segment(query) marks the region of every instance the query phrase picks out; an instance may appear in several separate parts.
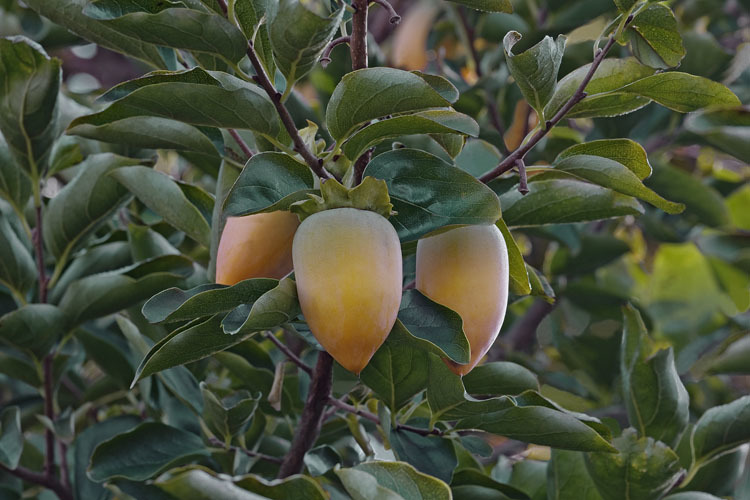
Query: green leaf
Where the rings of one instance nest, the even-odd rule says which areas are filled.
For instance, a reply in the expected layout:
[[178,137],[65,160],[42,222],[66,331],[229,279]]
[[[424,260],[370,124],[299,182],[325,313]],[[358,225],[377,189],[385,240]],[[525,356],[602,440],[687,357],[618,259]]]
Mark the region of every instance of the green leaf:
[[628,13],[632,8],[639,0],[613,0],[620,12],[624,13]]
[[265,68],[267,73],[271,75],[276,74],[276,67],[274,61],[265,17],[267,12],[267,0],[229,0],[228,5],[228,13],[229,19],[236,19],[237,24],[242,30],[248,40],[252,40],[254,48]]
[[361,381],[368,387],[394,412],[401,408],[416,394],[422,391],[427,383],[428,371],[428,352],[416,346],[414,340],[400,321],[396,321],[395,325],[386,340],[373,356],[368,364],[360,374]]
[[638,311],[631,306],[623,308],[623,320],[624,328],[622,340],[620,369],[622,380],[622,388],[630,423],[637,429],[641,437],[648,436],[672,446],[676,446],[689,421],[689,396],[676,370],[672,348],[657,351],[648,335],[642,319]]
[[630,42],[634,55],[644,64],[657,69],[666,69],[678,66],[686,53],[677,25],[677,21],[671,9],[665,5],[658,3],[652,3],[636,14],[629,26],[625,34],[626,39]]
[[225,442],[230,442],[233,437],[244,432],[246,426],[252,418],[258,406],[258,397],[253,398],[245,390],[220,399],[209,389],[206,383],[202,382],[200,386],[203,397],[205,403],[202,418],[209,430],[218,438]]
[[131,56],[157,68],[166,68],[167,64],[160,48],[150,43],[119,33],[103,22],[95,20],[83,14],[83,9],[88,5],[88,0],[29,0],[26,4],[37,12],[51,21],[66,28],[81,37],[102,47]]
[[706,411],[694,426],[691,440],[692,444],[694,467],[703,465],[740,446],[746,442],[750,442],[750,396],[744,396],[727,404],[713,407]]
[[82,345],[88,358],[96,363],[102,371],[110,376],[121,388],[127,388],[134,375],[133,358],[126,342],[122,337],[108,330],[76,328],[73,335]]
[[[50,164],[48,175],[54,175],[78,164],[84,159],[81,147],[81,141],[75,137],[65,136],[61,136],[54,144],[51,151]],[[63,115],[66,113],[63,110]]]
[[204,284],[188,290],[184,290],[177,288],[170,288],[160,292],[147,301],[142,308],[142,312],[146,319],[153,323],[183,321],[209,316],[223,312],[227,312],[243,304],[252,303],[278,284],[277,280],[260,278],[241,281],[235,285],[231,286],[216,284]]
[[710,373],[727,373],[750,374],[750,335],[747,335],[732,343],[711,361],[708,369]]
[[334,471],[354,500],[395,500],[399,499],[432,500],[451,500],[450,488],[443,481],[419,472],[412,466],[406,463],[378,461],[374,462],[362,463],[352,468],[340,469]]
[[16,161],[35,181],[47,168],[52,145],[59,134],[57,97],[61,82],[61,61],[49,57],[40,45],[24,37],[18,36],[9,38],[0,38],[0,129]]
[[84,130],[136,116],[149,116],[175,120],[194,125],[221,128],[247,129],[272,138],[282,133],[281,124],[273,104],[265,93],[258,87],[222,72],[208,72],[198,67],[190,70],[173,72],[161,71],[153,72],[141,78],[118,85],[105,94],[104,99],[118,99],[103,111],[77,118],[71,122],[67,133],[76,134],[81,126],[87,126]]
[[333,37],[343,18],[344,8],[342,7],[329,16],[323,17],[311,11],[300,0],[281,0],[277,3],[269,4],[268,20],[268,33],[276,64],[286,79],[288,88],[312,69]]
[[83,14],[128,37],[159,45],[181,49],[216,54],[234,63],[244,57],[247,46],[245,37],[242,32],[226,19],[214,13],[184,8],[184,4],[170,1],[129,2],[124,3],[118,0],[97,0],[87,5],[83,10]]
[[513,486],[495,480],[494,478],[484,474],[478,470],[466,468],[455,471],[451,483],[451,487],[453,494],[455,500],[485,499],[495,498],[499,500],[513,499],[514,500],[528,500],[530,496]]
[[297,475],[279,480],[267,480],[259,476],[253,475],[246,475],[235,479],[235,484],[243,489],[273,500],[285,500],[296,497],[303,498],[306,500],[326,500],[328,495],[314,479],[303,475]]
[[76,465],[74,475],[75,479],[74,484],[76,498],[84,498],[94,500],[104,500],[110,498],[109,492],[102,486],[89,479],[86,470],[94,450],[102,442],[134,428],[140,423],[140,419],[134,415],[122,415],[96,423],[87,428],[77,435],[73,445],[73,457]]
[[15,212],[21,217],[23,213],[23,209],[26,205],[32,193],[31,181],[23,169],[17,167],[13,160],[7,143],[0,132],[0,196],[9,202]]
[[345,75],[336,87],[329,101],[326,112],[326,124],[331,135],[339,142],[349,137],[359,125],[384,116],[421,111],[431,108],[442,108],[450,106],[450,102],[438,93],[426,80],[411,72],[391,68],[380,67],[357,70]]
[[130,196],[127,190],[106,174],[122,166],[138,165],[141,161],[103,153],[89,156],[79,167],[76,175],[48,204],[44,211],[44,222],[43,231],[45,243],[49,251],[60,260],[65,261],[72,251],[82,243],[86,237],[109,218]]
[[480,11],[511,13],[513,12],[513,6],[510,0],[449,0],[455,3],[459,3]]
[[296,284],[291,278],[284,278],[278,282],[277,286],[264,293],[254,303],[240,305],[228,314],[221,325],[225,333],[231,336],[240,334],[240,336],[263,330],[269,330],[289,322],[298,316],[301,312],[297,296]]
[[708,493],[696,491],[688,491],[674,494],[664,497],[664,500],[721,500],[720,498],[715,496]]
[[706,110],[689,115],[684,122],[685,129],[699,136],[709,144],[747,163],[750,162],[750,110],[743,107],[728,109]]
[[193,272],[193,262],[185,257],[176,255],[167,255],[139,263],[114,271],[92,275],[73,282],[66,290],[60,302],[60,308],[69,319],[71,325],[76,325],[86,321],[111,314],[142,301],[159,291],[179,283]]
[[647,98],[652,100],[667,108],[677,112],[686,113],[709,107],[737,106],[741,104],[737,96],[729,89],[720,83],[701,77],[678,72],[665,72],[643,78],[625,86],[617,91],[619,93]]
[[18,467],[21,456],[24,446],[24,438],[21,427],[20,409],[16,406],[7,406],[0,414],[0,464],[12,471]]
[[201,467],[186,467],[173,471],[173,474],[158,481],[155,484],[174,498],[197,500],[215,500],[219,499],[234,500],[266,500],[264,496],[257,495],[240,487],[227,478],[220,478],[211,470]]
[[630,251],[631,247],[627,242],[608,234],[584,234],[580,236],[578,252],[563,246],[559,247],[554,253],[549,263],[549,273],[554,274],[565,274],[569,276],[589,273],[614,261]]
[[36,264],[28,248],[21,240],[9,222],[10,214],[3,213],[0,209],[0,283],[15,291],[17,295],[22,296],[36,283],[37,273]]
[[[637,95],[612,93],[628,84],[654,74],[655,70],[641,64],[634,58],[624,59],[605,59],[600,65],[585,90],[587,97],[572,108],[566,116],[570,118],[575,118],[609,116],[617,116],[634,111],[648,104],[649,100]],[[551,99],[545,109],[545,116],[549,117],[554,116],[573,95],[580,85],[592,66],[588,64],[573,71],[560,80]]]
[[584,154],[578,154],[556,161],[554,168],[574,175],[578,177],[620,193],[636,197],[648,202],[670,214],[680,213],[685,209],[685,205],[668,201],[643,185],[637,175],[621,163],[603,157]]
[[[164,218],[166,222],[184,232],[197,242],[208,248],[210,244],[210,215],[202,212],[189,198],[191,193],[186,191],[191,188],[200,189],[193,186],[186,188],[187,185],[177,182],[165,174],[145,166],[119,167],[110,174],[149,208]],[[204,196],[210,198],[208,194],[200,190]]]
[[626,498],[645,500],[657,500],[670,490],[680,478],[682,473],[677,455],[668,446],[651,438],[638,438],[634,429],[628,429],[612,442],[618,450],[618,454],[604,453],[590,453],[586,455],[586,466],[603,500],[622,500],[623,492],[627,492]]
[[413,241],[430,232],[449,225],[472,224],[493,224],[501,217],[500,204],[494,192],[471,175],[424,151],[408,149],[399,149],[378,155],[368,165],[364,174],[386,181],[391,200],[397,213],[389,219],[394,225],[402,241]]
[[496,222],[496,226],[500,229],[506,244],[508,251],[510,274],[510,291],[514,294],[520,296],[529,295],[532,291],[528,272],[523,257],[517,244],[506,224],[502,218]]
[[100,482],[113,478],[122,478],[143,481],[171,468],[209,455],[209,451],[197,435],[157,422],[146,422],[127,432],[121,433],[97,446],[92,456],[88,474],[93,481]]
[[344,154],[351,160],[356,160],[364,151],[386,139],[415,134],[450,134],[457,133],[476,137],[479,133],[479,127],[472,117],[450,110],[430,110],[418,113],[395,117],[378,121],[365,127],[353,134],[343,147]]
[[479,365],[463,377],[463,381],[466,391],[470,394],[479,396],[484,395],[496,396],[501,395],[512,395],[519,394],[527,390],[539,390],[539,383],[535,374],[526,368],[515,363],[502,361],[503,362],[491,362]]
[[583,452],[579,452],[553,449],[547,471],[547,499],[552,500],[603,500],[587,471]]
[[549,35],[532,47],[520,54],[513,54],[513,46],[522,39],[522,35],[515,31],[508,31],[503,40],[504,52],[509,71],[515,80],[529,104],[536,110],[541,122],[552,117],[544,114],[544,109],[554,93],[557,82],[557,76],[565,49],[567,37],[560,35],[555,42]]
[[43,383],[37,370],[28,357],[21,357],[20,353],[17,355],[10,355],[4,352],[0,352],[0,373],[14,379],[24,382],[33,387],[40,387]]
[[55,306],[47,304],[28,304],[0,317],[0,340],[20,349],[29,351],[39,358],[46,355],[59,337],[67,333],[68,319],[62,310]]
[[556,163],[563,159],[577,155],[588,155],[606,158],[613,160],[625,166],[629,169],[641,180],[649,177],[652,172],[652,168],[649,162],[646,151],[641,145],[629,139],[603,139],[575,145],[568,148],[559,154],[555,162]]
[[524,197],[515,188],[500,196],[503,212],[503,219],[510,226],[528,226],[588,221],[627,215],[641,215],[644,211],[641,205],[633,198],[602,187],[572,179],[561,179],[536,180],[529,183],[529,193]]
[[262,212],[288,209],[291,204],[305,199],[312,190],[314,185],[313,176],[308,167],[300,163],[287,154],[272,152],[267,152],[254,155],[247,163],[229,192],[223,206],[225,216],[242,216]]
[[452,310],[433,301],[417,290],[406,290],[402,296],[398,317],[400,321],[413,336],[435,345],[438,349],[432,348],[431,351],[439,355],[444,355],[457,363],[464,364],[469,362],[471,351],[469,343],[463,331],[463,322],[460,316]]

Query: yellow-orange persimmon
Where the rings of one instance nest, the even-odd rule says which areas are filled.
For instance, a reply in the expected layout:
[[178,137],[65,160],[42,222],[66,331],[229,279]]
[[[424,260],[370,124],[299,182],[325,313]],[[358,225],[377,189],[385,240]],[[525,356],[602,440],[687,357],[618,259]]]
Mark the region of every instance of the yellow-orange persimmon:
[[295,232],[300,223],[297,215],[287,211],[274,211],[274,212],[229,218],[222,233],[217,253],[216,282],[221,284],[232,285],[242,280],[261,277],[279,279],[292,271],[292,244]]
[[446,360],[452,371],[459,375],[466,375],[482,359],[497,337],[503,322],[507,307],[509,280],[509,268],[507,248],[503,236],[495,225],[462,226],[418,241],[416,259],[416,288],[433,300],[457,312],[462,317],[464,330],[471,347],[470,363],[462,365]]
[[303,314],[314,336],[332,357],[348,370],[357,374],[366,366],[373,355],[386,339],[396,319],[400,304],[402,289],[402,257],[398,236],[390,223],[382,216],[373,212],[351,208],[338,208],[319,212],[306,218],[297,230],[293,246],[293,260],[299,300]]

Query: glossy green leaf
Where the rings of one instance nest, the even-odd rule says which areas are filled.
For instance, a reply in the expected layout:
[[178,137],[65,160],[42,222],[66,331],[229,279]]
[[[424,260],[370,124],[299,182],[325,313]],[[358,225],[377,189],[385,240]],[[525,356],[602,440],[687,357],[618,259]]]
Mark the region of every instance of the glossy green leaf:
[[81,344],[88,358],[96,363],[102,371],[108,375],[122,388],[127,388],[132,380],[134,373],[134,359],[126,341],[116,334],[108,330],[91,329],[81,327],[74,329],[74,336]]
[[529,193],[525,196],[513,189],[499,197],[503,208],[503,218],[509,226],[528,226],[587,221],[627,215],[641,215],[644,211],[642,206],[633,198],[596,185],[571,179],[548,179],[529,183]]
[[415,134],[442,134],[457,133],[476,137],[479,133],[479,127],[472,117],[451,110],[431,110],[418,113],[395,117],[388,119],[381,120],[365,127],[353,134],[343,147],[343,151],[349,159],[356,160],[364,151],[386,139]]
[[451,498],[450,488],[443,481],[419,472],[409,464],[401,462],[388,462],[380,461],[362,463],[352,468],[340,469],[336,470],[336,474],[342,482],[349,493],[356,500],[378,500],[382,499],[395,500],[399,499],[432,500],[447,500]]
[[77,35],[101,46],[130,56],[140,60],[156,68],[166,68],[167,64],[159,48],[136,37],[132,37],[118,32],[103,22],[95,20],[83,14],[83,10],[89,2],[85,0],[29,0],[26,4],[40,14],[57,24],[63,26]]
[[586,458],[586,467],[603,500],[622,500],[623,492],[627,492],[626,498],[649,500],[657,500],[673,487],[680,478],[682,473],[677,455],[668,446],[651,438],[638,438],[634,429],[626,429],[622,435],[613,441],[619,453],[587,453]]
[[336,141],[341,141],[350,136],[358,125],[381,117],[425,110],[431,108],[442,108],[450,106],[450,102],[438,93],[426,80],[411,72],[390,68],[380,67],[357,70],[345,75],[335,89],[328,104],[326,112],[326,123],[329,131]]
[[7,406],[0,414],[0,464],[11,470],[16,469],[20,460],[24,445],[24,437],[21,428],[20,408],[16,406]]
[[264,500],[266,497],[255,494],[238,486],[228,478],[220,478],[213,471],[200,467],[187,467],[180,470],[176,470],[174,474],[160,480],[155,483],[159,488],[168,493],[174,498],[189,498],[193,500],[213,500],[217,499],[238,500]]
[[191,461],[197,458],[209,455],[209,451],[197,435],[157,422],[146,422],[127,432],[121,433],[97,446],[91,458],[88,476],[97,483],[113,478],[123,478],[141,481],[151,478],[168,469]]
[[637,3],[637,0],[614,0],[614,2],[619,10],[624,13],[625,13],[629,12],[632,7]]
[[727,373],[750,374],[750,335],[747,335],[732,343],[716,357],[712,359],[708,368],[711,373]]
[[505,483],[500,482],[476,469],[466,468],[455,471],[451,483],[451,487],[454,499],[459,500],[469,500],[477,498],[483,499],[495,498],[498,500],[528,500],[529,496],[525,493],[517,488]]
[[[119,167],[110,174],[138,198],[142,203],[161,216],[171,225],[183,231],[193,239],[206,247],[210,247],[210,212],[204,213],[189,198],[191,193],[186,190],[191,188],[200,189],[193,186],[189,187],[172,179],[167,175],[148,167],[143,166]],[[200,190],[204,196],[209,198],[211,196]]]
[[317,482],[312,478],[301,475],[295,475],[284,479],[268,480],[256,475],[246,475],[235,479],[235,484],[243,489],[273,500],[285,500],[297,496],[306,500],[326,500],[328,496]]
[[392,203],[397,214],[389,219],[395,227],[402,241],[412,241],[443,226],[465,224],[494,224],[500,217],[500,204],[495,194],[485,185],[469,174],[426,152],[409,149],[399,149],[378,155],[368,165],[364,174],[386,181]]
[[252,418],[258,406],[258,398],[253,398],[246,392],[239,392],[221,399],[211,391],[204,381],[200,386],[205,404],[202,416],[203,421],[213,434],[224,442],[229,442],[238,434],[244,432],[246,426]]
[[513,54],[513,46],[522,39],[522,35],[515,31],[509,31],[503,39],[504,53],[509,70],[529,104],[537,111],[541,121],[552,117],[544,115],[544,109],[554,93],[557,82],[557,76],[565,49],[566,37],[561,35],[555,40],[547,36],[534,46],[519,54]]
[[702,465],[736,448],[745,443],[750,441],[750,396],[743,396],[727,404],[713,407],[706,411],[694,426],[692,436],[693,462]]
[[459,3],[480,11],[496,12],[509,13],[513,12],[513,6],[510,0],[449,0],[455,3]]
[[552,500],[603,500],[587,471],[584,456],[582,452],[553,449],[547,471],[547,499]]
[[36,282],[37,274],[36,265],[30,251],[20,238],[9,222],[10,214],[3,213],[0,209],[0,283],[15,291],[16,295],[23,296]]
[[260,278],[241,281],[235,285],[231,286],[216,284],[204,284],[188,290],[182,290],[178,288],[169,288],[155,295],[144,304],[142,312],[146,319],[153,323],[190,320],[230,311],[242,304],[253,303],[266,292],[278,285],[277,280]]
[[248,161],[226,197],[223,207],[225,216],[242,216],[266,211],[285,210],[293,203],[306,199],[308,193],[312,192],[314,183],[313,176],[308,167],[284,153],[267,152],[255,155]]
[[79,166],[76,176],[52,199],[44,210],[43,234],[47,249],[58,259],[65,260],[70,253],[83,242],[85,238],[110,217],[130,196],[127,190],[106,174],[120,167],[136,165],[141,161],[105,153],[90,156]]
[[7,377],[21,381],[33,387],[42,386],[43,382],[36,368],[29,358],[18,355],[10,355],[4,352],[0,352],[0,374],[6,375]]
[[621,88],[616,92],[628,95],[633,95],[650,99],[671,110],[686,113],[709,107],[736,106],[741,104],[738,98],[730,89],[720,83],[705,78],[678,72],[664,72],[640,79]]
[[27,304],[0,317],[0,340],[17,348],[31,352],[40,359],[47,354],[57,339],[67,332],[69,321],[64,311],[55,306],[46,304]]
[[225,333],[231,336],[238,335],[243,336],[247,334],[263,330],[269,330],[289,322],[298,316],[301,312],[297,296],[296,284],[291,278],[284,278],[273,288],[264,293],[251,304],[243,304],[231,311],[223,321],[221,325]]
[[344,8],[339,8],[329,16],[323,17],[312,11],[302,2],[298,0],[279,0],[278,4],[273,6],[268,13],[268,33],[276,64],[286,79],[288,87],[292,85],[312,69],[333,37],[343,18]]
[[699,136],[709,144],[745,162],[750,162],[750,111],[745,107],[737,107],[730,109],[706,110],[689,115],[684,122],[685,129]]
[[510,273],[510,289],[512,293],[519,296],[528,295],[531,293],[531,286],[527,269],[523,257],[519,248],[504,220],[501,218],[496,222],[496,226],[500,229],[506,244],[508,252]]
[[266,0],[228,0],[228,15],[230,19],[236,19],[236,22],[245,35],[248,40],[252,40],[254,48],[265,68],[267,74],[275,74],[276,69],[269,37],[267,23],[265,23],[265,18],[268,8]]
[[645,149],[638,143],[629,139],[602,139],[575,145],[566,149],[558,155],[556,162],[569,157],[577,155],[588,155],[606,158],[613,160],[625,166],[629,169],[641,180],[649,177],[652,172],[652,168],[649,162]]
[[672,202],[663,198],[653,191],[642,184],[638,176],[624,165],[614,160],[602,157],[585,154],[578,154],[556,161],[554,168],[571,174],[617,192],[639,198],[671,214],[681,213],[685,208],[683,204]]
[[638,311],[631,306],[623,308],[623,320],[624,328],[621,347],[621,361],[620,365],[623,393],[630,423],[638,430],[640,436],[648,436],[675,447],[689,422],[689,396],[676,370],[672,348],[657,351],[648,335],[642,319]]
[[50,58],[40,45],[24,37],[17,36],[10,38],[0,38],[0,131],[4,137],[17,164],[28,172],[32,179],[37,179],[47,168],[52,145],[59,134],[57,98],[61,83],[61,60]]
[[676,19],[670,8],[660,3],[652,3],[636,14],[625,33],[625,37],[629,40],[634,54],[642,63],[654,68],[661,69],[672,68],[678,66],[686,53],[678,28]]
[[193,272],[193,262],[185,257],[174,255],[167,255],[139,263],[119,270],[87,276],[72,283],[65,292],[60,302],[60,308],[69,319],[71,325],[76,325],[86,321],[111,314],[142,301],[164,288],[176,285]]
[[23,209],[31,196],[32,192],[31,182],[25,170],[17,167],[12,159],[9,147],[1,132],[0,134],[0,197],[6,200],[17,214],[23,213]]
[[274,138],[281,133],[281,124],[272,102],[260,88],[222,72],[208,72],[198,67],[190,70],[173,72],[160,71],[116,86],[104,96],[108,99],[118,99],[103,111],[78,118],[72,121],[68,129],[69,133],[76,134],[81,126],[85,130],[136,116],[149,116],[175,120],[194,125],[221,128],[247,129]]
[[467,393],[475,395],[489,395],[493,396],[502,395],[512,395],[519,394],[527,390],[539,390],[539,383],[535,374],[526,368],[515,363],[504,361],[487,363],[477,366],[462,378]]
[[245,54],[247,42],[242,32],[226,19],[215,13],[185,8],[184,4],[170,1],[148,2],[121,2],[117,0],[96,0],[83,8],[83,14],[102,23],[113,30],[130,38],[139,39],[153,44],[187,50],[217,54],[233,62],[239,61]]
[[470,345],[463,331],[463,322],[460,316],[452,310],[433,301],[417,290],[406,290],[402,296],[398,317],[401,322],[411,334],[421,340],[435,345],[437,349],[431,349],[437,354],[446,356],[457,363],[468,363],[470,359]]

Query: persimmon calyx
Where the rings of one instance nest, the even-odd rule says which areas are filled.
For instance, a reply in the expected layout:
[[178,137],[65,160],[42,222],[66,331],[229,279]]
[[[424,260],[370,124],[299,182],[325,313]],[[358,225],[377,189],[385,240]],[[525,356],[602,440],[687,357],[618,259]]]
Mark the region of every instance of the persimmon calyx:
[[299,216],[300,221],[316,213],[337,208],[352,208],[374,212],[386,218],[393,214],[391,203],[386,182],[368,176],[358,185],[353,188],[347,188],[335,179],[329,179],[321,185],[321,195],[309,194],[309,199],[297,202],[291,205],[290,210]]

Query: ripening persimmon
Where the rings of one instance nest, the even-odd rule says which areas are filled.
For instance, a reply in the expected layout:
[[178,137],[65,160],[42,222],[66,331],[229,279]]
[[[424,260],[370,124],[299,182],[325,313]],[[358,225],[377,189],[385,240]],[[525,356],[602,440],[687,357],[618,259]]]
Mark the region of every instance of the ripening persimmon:
[[509,283],[509,267],[507,247],[499,229],[493,225],[462,226],[418,241],[416,257],[416,288],[431,299],[457,312],[463,320],[463,327],[471,348],[470,362],[464,365],[445,360],[452,371],[458,375],[464,375],[470,372],[484,356],[498,335],[506,313]]
[[358,375],[385,340],[395,322],[400,305],[402,289],[402,256],[397,233],[385,217],[373,212],[351,208],[337,208],[318,212],[304,219],[293,240],[293,260],[299,300],[303,314],[314,336],[332,357],[349,371]]
[[216,283],[233,285],[245,279],[258,278],[270,278],[279,279],[292,272],[292,244],[295,233],[300,223],[297,215],[287,211],[276,211],[245,216],[229,218],[222,233],[217,253],[216,274]]

